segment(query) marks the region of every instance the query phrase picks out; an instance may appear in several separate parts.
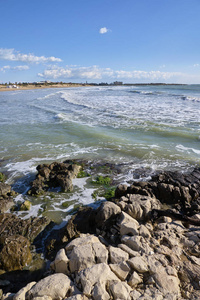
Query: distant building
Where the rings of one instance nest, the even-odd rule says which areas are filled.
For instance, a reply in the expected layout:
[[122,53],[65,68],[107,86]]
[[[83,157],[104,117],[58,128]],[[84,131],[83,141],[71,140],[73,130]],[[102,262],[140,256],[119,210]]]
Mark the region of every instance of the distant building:
[[115,81],[114,83],[113,81],[113,85],[123,85],[123,82],[119,81]]
[[16,85],[8,85],[7,88],[18,88],[16,89],[20,88]]

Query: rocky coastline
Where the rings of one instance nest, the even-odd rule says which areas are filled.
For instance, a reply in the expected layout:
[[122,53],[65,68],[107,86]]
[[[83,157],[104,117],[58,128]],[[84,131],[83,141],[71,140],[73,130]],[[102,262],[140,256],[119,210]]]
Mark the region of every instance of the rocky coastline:
[[[71,299],[69,300],[90,299],[98,300],[103,299],[138,299],[143,300],[154,299],[159,300],[200,299],[200,169],[196,168],[189,173],[183,173],[167,171],[157,173],[147,181],[135,180],[128,184],[118,184],[113,194],[106,200],[102,201],[98,209],[87,206],[79,208],[64,227],[58,230],[53,229],[54,224],[46,218],[30,218],[26,220],[21,219],[7,210],[14,207],[13,197],[17,194],[2,180],[0,184],[0,287],[1,299],[27,300],[32,299],[42,300]],[[72,161],[41,165],[37,167],[38,174],[32,183],[28,193],[36,196],[47,191],[53,187],[60,189],[64,192],[73,191],[73,178],[86,175],[83,165]],[[102,176],[101,180],[105,179],[109,178]]]

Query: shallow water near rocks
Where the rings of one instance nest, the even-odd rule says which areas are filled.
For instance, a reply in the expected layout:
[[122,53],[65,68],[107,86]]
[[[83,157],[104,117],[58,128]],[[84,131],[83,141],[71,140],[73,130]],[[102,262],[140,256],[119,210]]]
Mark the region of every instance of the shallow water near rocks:
[[[74,180],[74,192],[70,194],[56,193],[51,193],[39,198],[26,196],[30,181],[35,177],[37,164],[70,159],[84,159],[90,161],[100,161],[109,162],[117,165],[124,164],[121,174],[117,174],[117,182],[126,182],[133,179],[135,169],[144,170],[144,172],[140,171],[140,180],[144,179],[157,170],[178,170],[184,172],[200,165],[200,85],[157,85],[153,86],[88,87],[0,92],[1,112],[0,125],[0,134],[1,172],[5,172],[8,176],[7,182],[20,193],[14,201],[21,202],[28,198],[32,203],[32,209],[28,212],[18,212],[20,216],[25,218],[38,215],[46,215],[58,222],[67,219],[70,211],[78,204],[90,204],[94,202],[92,195],[95,188],[89,184],[87,178]],[[68,201],[70,205],[67,207],[62,204]]]

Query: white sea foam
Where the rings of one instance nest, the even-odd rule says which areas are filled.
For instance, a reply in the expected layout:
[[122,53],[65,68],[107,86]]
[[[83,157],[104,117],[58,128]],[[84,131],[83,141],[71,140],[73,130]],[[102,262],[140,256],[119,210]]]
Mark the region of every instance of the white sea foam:
[[181,97],[182,99],[183,100],[196,102],[200,102],[200,98],[199,97],[189,96],[183,96]]
[[186,147],[182,145],[177,145],[176,148],[182,152],[186,151],[187,152],[192,152],[196,154],[200,155],[200,150],[189,147]]
[[37,100],[45,100],[51,98],[52,98],[57,95],[62,94],[62,92],[60,91],[57,92],[48,94],[42,97],[38,97]]
[[31,205],[31,207],[29,211],[23,212],[25,211],[20,211],[14,212],[17,216],[23,219],[29,219],[31,217],[37,217],[39,214],[40,209],[41,211],[42,205],[43,204],[40,204],[36,205]]

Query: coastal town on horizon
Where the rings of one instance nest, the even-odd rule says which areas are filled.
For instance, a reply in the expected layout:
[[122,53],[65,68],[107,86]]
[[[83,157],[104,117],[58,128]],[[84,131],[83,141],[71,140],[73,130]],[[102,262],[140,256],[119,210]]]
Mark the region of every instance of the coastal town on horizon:
[[188,84],[168,83],[124,83],[120,81],[116,81],[109,83],[105,82],[95,83],[89,83],[86,81],[85,83],[65,82],[59,81],[61,82],[44,81],[40,81],[38,82],[15,82],[1,83],[0,86],[0,91],[10,90],[17,89],[24,89],[45,88],[54,88],[58,87],[59,88],[66,87],[70,87],[91,86],[147,86],[166,85],[164,86],[173,85],[186,85]]

